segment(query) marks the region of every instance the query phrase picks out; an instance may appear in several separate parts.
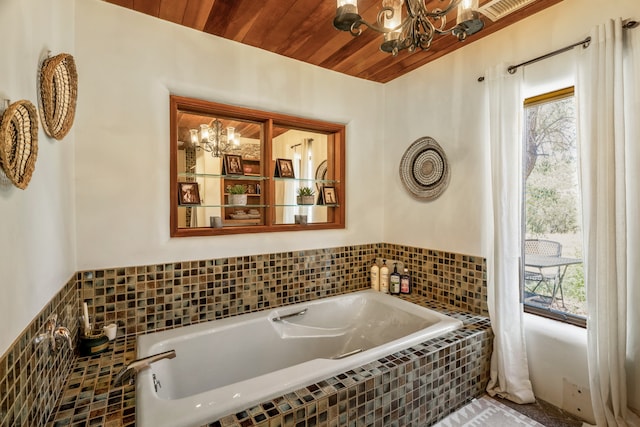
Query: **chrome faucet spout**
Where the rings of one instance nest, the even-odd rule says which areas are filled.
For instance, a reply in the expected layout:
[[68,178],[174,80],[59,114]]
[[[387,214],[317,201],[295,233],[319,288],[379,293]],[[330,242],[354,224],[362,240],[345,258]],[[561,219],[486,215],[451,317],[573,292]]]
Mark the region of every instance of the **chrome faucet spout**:
[[55,337],[54,343],[55,345],[55,340],[60,339],[64,340],[66,341],[68,345],[70,350],[73,350],[73,344],[71,336],[69,329],[63,326],[59,326],[55,329],[54,334],[54,339]]
[[134,375],[143,370],[149,368],[151,364],[163,359],[172,359],[176,357],[175,349],[136,360],[123,367],[113,380],[112,382],[112,386],[123,384],[128,380],[131,385],[134,379]]
[[70,331],[64,326],[57,325],[57,314],[52,314],[46,321],[44,326],[45,332],[38,334],[34,339],[34,344],[38,344],[46,340],[49,344],[50,351],[55,353],[58,349],[56,341],[59,339],[63,339],[68,343],[70,351],[73,349],[73,345]]

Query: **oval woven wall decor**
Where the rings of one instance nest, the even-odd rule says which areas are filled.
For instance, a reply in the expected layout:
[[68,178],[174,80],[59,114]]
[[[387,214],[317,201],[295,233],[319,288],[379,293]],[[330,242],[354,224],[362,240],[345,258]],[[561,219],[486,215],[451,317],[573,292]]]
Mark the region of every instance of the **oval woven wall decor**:
[[22,100],[12,104],[4,111],[0,124],[0,165],[12,183],[21,189],[25,189],[30,181],[35,165],[38,149],[38,120],[35,106],[30,101]]
[[443,150],[437,142],[431,137],[422,137],[415,141],[405,152],[401,160],[399,170],[401,180],[406,188],[414,197],[425,200],[433,200],[439,197],[448,186],[450,175],[450,167],[445,154]]
[[40,75],[41,113],[43,128],[48,135],[58,140],[64,138],[72,127],[75,115],[77,96],[77,73],[73,56],[63,53],[53,57],[45,59],[42,65]]

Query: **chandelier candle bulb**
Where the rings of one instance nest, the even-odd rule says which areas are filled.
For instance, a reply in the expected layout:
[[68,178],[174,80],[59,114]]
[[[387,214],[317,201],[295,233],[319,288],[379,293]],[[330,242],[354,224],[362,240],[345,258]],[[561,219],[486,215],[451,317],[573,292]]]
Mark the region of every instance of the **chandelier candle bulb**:
[[[399,28],[402,22],[402,8],[403,0],[383,0],[382,4],[384,8],[391,8],[384,14],[384,25],[385,29],[390,30],[397,28]],[[384,35],[385,42],[398,40],[400,36],[400,29],[395,31],[390,31]]]
[[333,23],[335,28],[344,31],[351,31],[351,28],[354,23],[361,19],[360,15],[358,13],[357,0],[337,0],[337,7],[336,16]]

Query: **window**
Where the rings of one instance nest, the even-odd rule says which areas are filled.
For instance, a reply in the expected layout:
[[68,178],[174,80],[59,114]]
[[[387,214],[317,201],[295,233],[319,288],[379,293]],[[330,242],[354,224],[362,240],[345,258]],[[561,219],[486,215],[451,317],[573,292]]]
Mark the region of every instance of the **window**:
[[523,174],[524,184],[523,265],[522,289],[525,311],[582,326],[586,324],[586,299],[582,261],[582,235],[576,140],[576,124],[574,92],[572,87],[526,99],[524,105],[525,126]]

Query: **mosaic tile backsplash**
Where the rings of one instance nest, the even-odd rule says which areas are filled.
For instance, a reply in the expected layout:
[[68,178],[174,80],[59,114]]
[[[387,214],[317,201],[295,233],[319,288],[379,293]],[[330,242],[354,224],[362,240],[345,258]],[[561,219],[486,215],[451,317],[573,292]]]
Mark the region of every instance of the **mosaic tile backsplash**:
[[481,316],[487,316],[485,265],[483,258],[405,246],[383,243],[257,255],[78,272],[0,359],[0,426],[27,426],[40,425],[54,409],[56,398],[62,390],[62,383],[72,367],[73,358],[63,352],[50,357],[47,351],[33,347],[32,342],[50,313],[57,312],[76,337],[78,329],[75,318],[83,301],[88,302],[90,318],[97,327],[110,323],[119,324],[119,335],[133,336],[349,292],[369,288],[369,268],[376,256],[403,261],[410,270],[415,294]]
[[74,342],[77,342],[77,323],[75,319],[76,311],[79,304],[79,296],[76,279],[72,279],[62,289],[36,317],[9,349],[0,359],[0,426],[23,427],[43,426],[54,409],[61,390],[74,362],[73,352],[66,346],[61,346],[59,340],[57,352],[51,354],[47,340],[35,345],[34,340],[40,333],[44,333],[44,324],[53,313],[58,315],[58,324],[69,328]]

